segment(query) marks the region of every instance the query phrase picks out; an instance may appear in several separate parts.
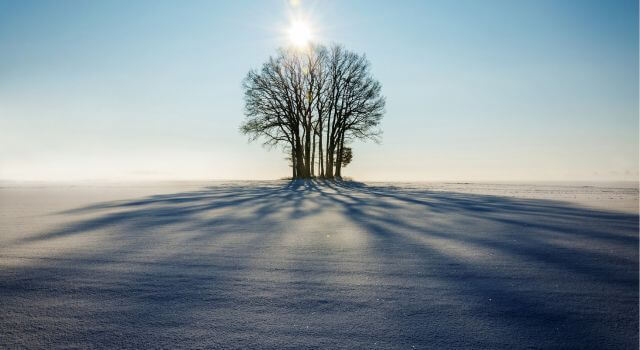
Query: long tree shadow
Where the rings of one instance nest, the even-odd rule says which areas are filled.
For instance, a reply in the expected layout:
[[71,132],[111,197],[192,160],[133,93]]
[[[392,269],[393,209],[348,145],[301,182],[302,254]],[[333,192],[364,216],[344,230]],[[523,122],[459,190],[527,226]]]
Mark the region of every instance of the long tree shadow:
[[[576,310],[585,307],[584,298],[604,309],[617,307],[620,314],[633,310],[626,319],[629,329],[637,328],[638,250],[638,216],[573,207],[559,202],[448,193],[402,192],[345,183],[323,183],[335,191],[325,197],[342,206],[346,216],[378,238],[378,250],[384,254],[390,244],[412,249],[426,263],[433,260],[451,262],[443,267],[452,267],[455,271],[446,278],[447,283],[465,295],[482,301],[488,299],[502,302],[492,316],[519,330],[513,333],[533,339],[536,346],[571,346],[578,342],[584,347],[601,347],[603,343],[588,343],[584,339],[613,339],[607,346],[619,346],[616,340],[625,339],[604,331],[601,322],[576,317]],[[443,214],[449,222],[438,225],[429,223],[430,218],[411,220],[404,215],[392,215],[387,204],[383,213],[376,213],[386,197],[418,207],[428,207],[427,212]],[[590,284],[603,290],[575,298],[552,294],[559,282],[566,282],[569,289],[583,287]],[[406,320],[406,315],[423,315],[426,323],[431,315],[427,308],[407,313],[405,309],[395,316],[398,321]],[[420,268],[411,267],[403,272],[418,279]],[[514,279],[527,286],[524,290],[514,289]],[[398,203],[398,212],[413,210]],[[497,345],[485,342],[476,345],[484,347]],[[609,303],[618,297],[621,304]],[[631,333],[631,343],[638,339]],[[422,337],[420,331],[413,336]]]
[[[0,248],[0,257],[70,239],[95,239],[99,246],[82,246],[65,253],[34,257],[22,266],[1,269],[0,306],[8,312],[0,318],[0,328],[13,334],[0,344],[7,346],[20,335],[38,342],[38,332],[32,332],[28,322],[53,333],[51,340],[57,345],[116,346],[125,338],[134,346],[143,346],[153,340],[157,346],[226,346],[276,348],[305,346],[310,338],[318,346],[367,347],[374,338],[379,346],[420,345],[424,347],[623,347],[638,343],[638,215],[582,208],[562,202],[365,185],[358,182],[298,181],[208,187],[201,190],[97,204],[57,213],[70,219],[68,223],[54,230],[27,235]],[[62,311],[69,325],[79,325],[76,329],[55,333],[56,327],[44,317],[30,318],[21,300],[39,301],[34,307],[38,316]],[[342,230],[345,235],[359,235],[363,242],[347,247],[326,244],[320,239]],[[325,219],[344,222],[335,227]]]

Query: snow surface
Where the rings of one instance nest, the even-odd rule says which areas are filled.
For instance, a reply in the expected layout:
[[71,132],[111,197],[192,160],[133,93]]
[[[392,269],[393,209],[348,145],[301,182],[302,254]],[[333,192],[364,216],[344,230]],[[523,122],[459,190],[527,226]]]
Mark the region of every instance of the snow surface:
[[262,182],[169,183],[149,185],[4,185],[0,190],[0,348],[408,348],[494,348],[603,348],[638,349],[638,189],[637,185],[487,184],[381,184],[272,181]]

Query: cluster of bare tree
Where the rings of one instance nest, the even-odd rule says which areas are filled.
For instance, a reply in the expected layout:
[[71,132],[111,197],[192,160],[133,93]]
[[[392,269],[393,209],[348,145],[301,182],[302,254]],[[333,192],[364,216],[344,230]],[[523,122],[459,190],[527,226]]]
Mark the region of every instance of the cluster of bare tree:
[[370,65],[366,57],[349,51],[338,45],[327,47],[313,45],[303,49],[297,48],[281,49],[275,57],[270,57],[260,70],[251,70],[243,82],[246,118],[241,126],[241,132],[248,135],[252,141],[261,137],[267,147],[280,146],[287,152],[292,168],[292,178],[306,178],[317,176],[329,178],[341,177],[341,169],[352,160],[352,150],[348,145],[355,139],[373,140],[377,142],[381,134],[379,125],[384,113],[385,100],[381,93],[381,84],[370,75]]

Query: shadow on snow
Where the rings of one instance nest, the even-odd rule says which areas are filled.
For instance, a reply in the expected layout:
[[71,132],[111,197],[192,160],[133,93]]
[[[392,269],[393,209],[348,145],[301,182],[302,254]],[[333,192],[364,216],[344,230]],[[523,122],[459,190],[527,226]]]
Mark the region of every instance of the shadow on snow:
[[[102,203],[57,214],[70,217],[70,223],[57,229],[17,240],[0,251],[77,236],[92,237],[104,243],[104,249],[86,249],[67,255],[54,255],[35,260],[32,264],[1,272],[0,305],[21,316],[24,307],[14,303],[39,300],[33,307],[49,317],[62,312],[64,324],[54,325],[42,319],[9,320],[6,314],[0,319],[1,329],[18,330],[14,336],[38,338],[38,332],[30,328],[30,322],[51,332],[50,340],[58,344],[117,346],[124,344],[170,346],[209,346],[234,344],[240,347],[373,346],[415,345],[419,347],[479,347],[502,348],[535,346],[622,347],[638,344],[638,215],[582,208],[563,202],[424,190],[389,186],[369,186],[356,182],[296,181],[214,186],[197,191]],[[364,242],[346,247],[295,241],[298,222],[312,222],[313,242],[342,229],[323,221],[328,210]]]

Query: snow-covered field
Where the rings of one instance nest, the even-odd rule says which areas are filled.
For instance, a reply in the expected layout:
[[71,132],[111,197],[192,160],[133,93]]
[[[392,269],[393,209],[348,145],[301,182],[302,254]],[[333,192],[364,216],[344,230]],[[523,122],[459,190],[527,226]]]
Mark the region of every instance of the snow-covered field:
[[638,349],[638,184],[568,184],[340,183],[272,181],[195,183],[44,185],[4,185],[0,190],[0,348],[203,348],[494,348],[502,349],[551,348]]

